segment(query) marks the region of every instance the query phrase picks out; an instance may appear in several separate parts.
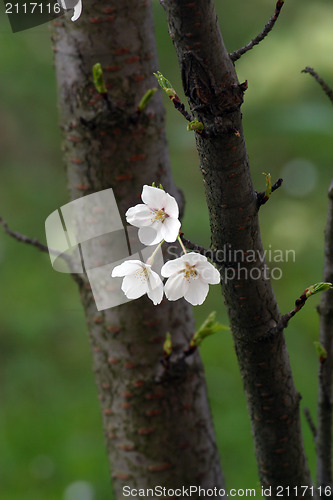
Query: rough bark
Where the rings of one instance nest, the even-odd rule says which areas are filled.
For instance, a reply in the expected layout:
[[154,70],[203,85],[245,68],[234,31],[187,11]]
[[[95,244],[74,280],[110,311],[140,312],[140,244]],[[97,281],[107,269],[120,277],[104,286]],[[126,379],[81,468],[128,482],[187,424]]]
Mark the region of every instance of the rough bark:
[[[233,63],[227,53],[217,22],[217,17],[212,0],[162,0],[166,11],[170,35],[174,43],[182,73],[184,90],[193,113],[204,125],[209,137],[196,133],[196,140],[210,218],[212,249],[221,253],[221,265],[222,287],[247,398],[261,483],[265,486],[272,486],[273,496],[277,486],[291,487],[312,484],[303,447],[299,410],[300,396],[294,386],[288,355],[282,330],[272,333],[278,323],[280,315],[269,278],[265,274],[265,265],[259,227],[257,196],[252,184],[242,125],[241,107],[245,86],[239,84]],[[244,270],[232,280],[231,270],[237,270],[237,263],[248,271],[248,278]],[[260,279],[257,272],[252,280],[250,271],[258,267],[262,272]],[[257,255],[256,262],[247,261],[246,255]],[[240,250],[234,259],[234,250]],[[310,493],[304,498],[312,498]]]
[[[188,359],[175,370],[171,370],[161,379],[162,346],[167,331],[171,331],[175,351],[180,353],[195,329],[190,306],[182,300],[174,303],[165,301],[155,308],[147,297],[98,313],[89,288],[83,280],[80,290],[85,311],[93,355],[93,363],[102,411],[107,450],[117,500],[123,497],[122,489],[125,484],[135,488],[146,488],[158,485],[173,488],[192,485],[223,488],[223,481],[207,397],[202,363],[198,354]],[[157,85],[152,73],[158,70],[150,2],[129,0],[96,3],[91,0],[85,0],[81,19],[75,23],[58,20],[53,23],[53,39],[56,71],[59,89],[59,103],[64,141],[64,152],[69,182],[70,199],[75,199],[90,193],[112,187],[122,214],[130,207],[138,203],[142,186],[153,181],[161,182],[166,190],[179,198],[171,177],[164,129],[164,117],[160,93],[156,94],[145,112],[139,118],[135,112],[140,99],[147,89]],[[99,61],[103,67],[111,104],[97,93],[92,84],[92,65]]]
[[[326,358],[320,355],[318,397],[318,428],[313,428],[313,433],[315,437],[317,457],[317,484],[322,488],[325,496],[332,497],[332,424],[333,411],[332,390],[333,376],[332,378],[333,362],[333,328],[332,324],[333,314],[333,294],[332,290],[328,290],[322,297],[318,310],[320,317],[320,342],[326,351]],[[323,276],[325,282],[333,283],[333,180],[328,191],[329,202],[327,222],[325,232],[325,252]],[[312,67],[306,67],[301,73],[309,73],[321,87],[331,102],[333,104],[333,90],[319,75]]]
[[[327,352],[327,359],[321,360],[319,368],[318,414],[318,422],[316,438],[317,464],[317,484],[323,487],[328,486],[332,486],[332,412],[333,408],[332,404],[333,360],[333,290],[328,290],[322,297],[320,305],[318,309],[320,316],[320,342]],[[328,215],[325,233],[325,256],[324,263],[323,280],[327,282],[333,282],[333,181],[328,191],[329,199]]]

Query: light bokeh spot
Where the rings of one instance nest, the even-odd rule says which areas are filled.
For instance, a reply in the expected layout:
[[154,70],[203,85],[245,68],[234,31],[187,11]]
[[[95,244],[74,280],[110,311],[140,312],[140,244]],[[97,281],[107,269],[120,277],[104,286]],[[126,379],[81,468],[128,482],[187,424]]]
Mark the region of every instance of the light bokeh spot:
[[90,482],[84,481],[76,481],[67,486],[64,492],[64,500],[95,500],[95,492],[94,488]]
[[287,163],[286,163],[282,169],[282,177],[284,181],[283,186],[288,195],[295,197],[305,197],[315,189],[318,179],[317,167],[311,162],[305,159],[297,158]]

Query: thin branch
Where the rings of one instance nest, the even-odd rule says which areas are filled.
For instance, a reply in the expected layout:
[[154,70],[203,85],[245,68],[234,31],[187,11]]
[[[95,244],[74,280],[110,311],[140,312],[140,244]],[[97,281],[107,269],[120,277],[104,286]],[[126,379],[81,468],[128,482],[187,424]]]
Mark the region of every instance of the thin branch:
[[260,33],[245,46],[229,54],[230,57],[233,62],[237,61],[241,56],[253,48],[254,46],[259,44],[270,32],[273,28],[279,16],[281,10],[285,0],[278,0],[276,4],[275,12],[266,25],[262,32]]
[[7,223],[0,216],[0,223],[3,227],[6,233],[18,241],[27,244],[31,245],[35,247],[40,251],[49,253],[50,252],[56,254],[60,254],[57,251],[50,249],[45,245],[38,240],[34,238],[31,238],[20,233],[10,230]]
[[307,299],[303,293],[300,298],[296,300],[294,309],[287,313],[282,316],[276,328],[274,329],[279,330],[285,329],[288,326],[289,322],[302,307],[304,306]]
[[325,282],[321,282],[310,286],[306,288],[299,298],[295,302],[294,309],[282,316],[280,320],[277,325],[271,332],[285,329],[288,325],[291,318],[295,316],[295,315],[305,304],[309,297],[320,292],[326,291],[332,288],[331,283]]
[[173,104],[176,110],[180,112],[185,118],[188,121],[192,121],[193,119],[192,115],[186,110],[184,103],[182,103],[178,97],[177,95],[177,99],[172,99]]
[[[257,192],[257,204],[258,208],[263,205],[268,201],[270,197],[265,194],[267,193],[263,192],[259,192],[258,194]],[[279,178],[272,187],[271,190],[272,193],[280,187],[282,186],[283,180],[282,178]]]
[[[39,250],[43,252],[59,256],[61,258],[65,261],[71,271],[71,265],[72,261],[71,257],[56,250],[48,247],[35,238],[31,238],[27,236],[9,229],[8,224],[0,216],[0,223],[3,227],[5,232],[10,236],[16,240],[23,243],[33,246]],[[77,273],[71,273],[73,277],[80,287],[84,284],[84,279]]]
[[317,430],[312,418],[310,411],[308,408],[304,408],[303,410],[305,417],[310,429],[314,439],[316,439],[317,435]]
[[306,68],[302,70],[302,73],[308,73],[314,77],[314,78],[319,84],[325,93],[332,103],[333,105],[333,90],[318,74],[314,69],[310,67],[306,67]]
[[210,260],[214,260],[214,253],[211,249],[207,249],[202,246],[195,244],[189,240],[184,237],[181,233],[180,237],[186,248],[202,255],[210,259]]
[[13,231],[8,227],[8,222],[4,221],[2,217],[0,217],[0,223],[3,227],[5,232],[10,236],[16,240],[23,243],[33,246],[39,250],[51,254],[56,255],[60,257],[65,260],[70,268],[71,260],[70,256],[63,254],[56,250],[48,247],[48,246],[40,242],[38,239],[29,237],[20,233]]

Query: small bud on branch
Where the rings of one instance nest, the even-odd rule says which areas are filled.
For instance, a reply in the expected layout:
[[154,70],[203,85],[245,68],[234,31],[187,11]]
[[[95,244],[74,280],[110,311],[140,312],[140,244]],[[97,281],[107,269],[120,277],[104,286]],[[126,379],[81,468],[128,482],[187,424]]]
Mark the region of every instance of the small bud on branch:
[[189,123],[187,126],[187,130],[190,131],[197,131],[195,132],[201,133],[202,132],[204,128],[203,123],[199,121],[196,118],[190,122]]
[[263,174],[265,176],[266,180],[266,186],[265,195],[264,199],[267,200],[270,198],[272,192],[271,175],[270,173],[266,174],[264,171]]
[[310,296],[315,294],[321,292],[325,291],[331,288],[333,288],[333,286],[331,283],[321,282],[313,285],[312,285],[306,289],[304,293],[305,293],[306,298],[310,297]]
[[172,341],[170,332],[167,332],[165,341],[163,345],[163,353],[164,359],[168,359],[171,356],[173,348],[172,345]]
[[193,336],[189,344],[188,348],[185,352],[186,355],[192,354],[192,353],[202,342],[205,338],[218,332],[222,330],[228,330],[230,328],[214,320],[216,316],[216,311],[212,311]]
[[320,363],[324,363],[327,358],[328,354],[326,349],[317,341],[313,341],[314,345],[320,361]]
[[157,91],[157,88],[152,88],[148,90],[147,91],[142,98],[139,103],[138,107],[138,111],[141,112],[145,109],[149,102]]
[[265,192],[261,192],[257,193],[257,203],[258,209],[259,209],[261,205],[265,204],[269,199],[272,193],[280,187],[282,186],[283,180],[284,179],[280,178],[273,184],[275,185],[271,185],[271,175],[269,174],[264,173],[262,174],[266,176],[266,188]]
[[97,91],[98,92],[103,95],[107,94],[107,91],[103,73],[102,67],[100,63],[96,63],[93,67],[93,80],[95,87]]
[[168,80],[158,71],[157,73],[153,73],[157,79],[159,84],[161,87],[166,93],[170,99],[173,103],[175,108],[186,118],[186,120],[191,122],[193,119],[189,112],[187,112],[184,105],[181,101],[175,90],[169,80]]

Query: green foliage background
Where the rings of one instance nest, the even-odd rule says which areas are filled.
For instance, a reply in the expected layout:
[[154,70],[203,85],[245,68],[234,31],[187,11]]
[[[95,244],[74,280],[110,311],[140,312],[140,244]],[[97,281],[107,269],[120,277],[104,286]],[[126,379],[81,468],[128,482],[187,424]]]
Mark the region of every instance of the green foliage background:
[[[100,500],[110,497],[109,476],[85,323],[76,286],[69,277],[52,271],[48,256],[30,247],[15,242],[0,231],[0,370],[1,380],[0,443],[1,499],[6,500]],[[240,81],[247,79],[249,84],[243,108],[246,137],[255,186],[258,191],[265,189],[262,171],[271,172],[273,180],[285,175],[285,184],[261,210],[262,235],[265,249],[295,249],[297,260],[282,263],[283,278],[273,282],[281,311],[286,312],[307,285],[321,280],[323,256],[323,232],[326,218],[328,186],[331,180],[333,151],[332,137],[333,111],[330,103],[312,79],[299,72],[307,65],[313,66],[332,86],[333,6],[330,0],[294,0],[285,4],[278,25],[266,41],[242,58],[237,64]],[[60,148],[60,135],[57,124],[56,89],[48,27],[43,26],[13,35],[2,11],[0,24],[0,213],[13,229],[44,241],[44,221],[50,213],[68,201],[65,174]],[[252,488],[258,486],[249,419],[230,334],[224,331],[204,342],[201,350],[205,363],[209,392],[224,470],[229,488]],[[187,205],[183,228],[187,237],[202,244],[209,246],[209,227],[193,134],[186,132],[186,125],[166,98],[169,143],[175,178],[186,195]],[[318,337],[318,319],[315,307],[320,298],[314,297],[292,321],[286,333],[296,384],[303,397],[302,402],[315,416],[318,364],[313,343]],[[261,30],[274,9],[274,2],[265,0],[237,1],[216,0],[216,4],[225,41],[230,52],[246,43]],[[163,10],[157,0],[154,4],[161,70],[180,92],[181,83],[175,54],[168,34]],[[218,287],[213,287],[204,306],[194,309],[198,323],[215,308],[219,321],[228,323]],[[314,472],[314,444],[305,423],[304,434],[311,467]]]

